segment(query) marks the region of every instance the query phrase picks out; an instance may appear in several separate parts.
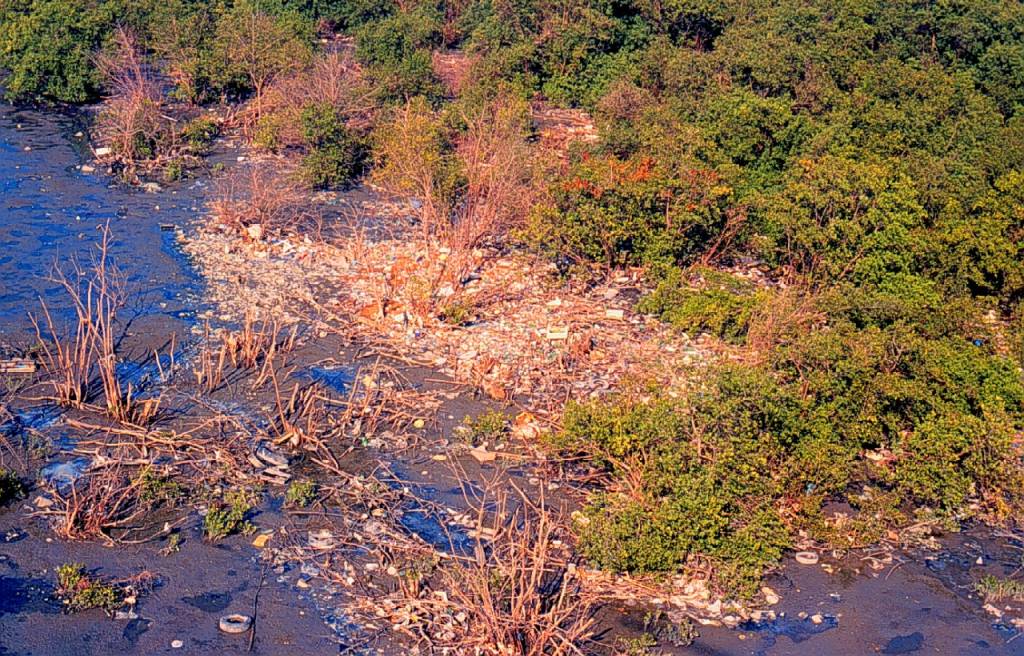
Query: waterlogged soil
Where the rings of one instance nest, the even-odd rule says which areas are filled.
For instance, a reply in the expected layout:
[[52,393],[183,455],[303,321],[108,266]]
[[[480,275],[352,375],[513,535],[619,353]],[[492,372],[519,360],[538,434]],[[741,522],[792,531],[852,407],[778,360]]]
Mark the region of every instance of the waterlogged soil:
[[[112,547],[96,542],[65,542],[57,539],[43,518],[32,516],[34,495],[0,510],[0,656],[82,654],[253,654],[409,653],[384,639],[367,643],[352,624],[336,590],[308,579],[311,568],[262,562],[251,537],[235,536],[213,545],[202,539],[196,513],[183,525],[179,549],[165,553],[166,540]],[[122,373],[143,388],[155,382],[154,350],[186,360],[195,348],[197,317],[207,315],[202,280],[178,248],[178,230],[190,235],[211,187],[204,173],[151,193],[117,184],[101,171],[90,171],[82,122],[72,115],[0,107],[0,348],[25,349],[35,338],[29,315],[44,299],[59,324],[73,315],[61,288],[46,278],[55,264],[90,263],[102,226],[109,224],[114,237],[111,253],[133,292]],[[971,586],[983,573],[1004,576],[1018,568],[1024,542],[979,530],[944,539],[945,551],[913,554],[875,571],[853,556],[832,566],[838,573],[790,562],[766,583],[782,595],[772,620],[744,622],[735,628],[700,626],[700,637],[686,647],[664,640],[659,647],[664,653],[721,655],[1024,654],[1024,641],[1014,627],[983,612]],[[466,395],[447,400],[415,445],[394,453],[367,447],[356,451],[347,465],[355,470],[390,470],[392,482],[433,503],[458,508],[465,491],[436,456],[456,423],[482,409],[482,403]],[[56,566],[79,561],[102,577],[127,578],[145,571],[155,575],[154,589],[141,597],[134,615],[113,620],[97,610],[68,615],[54,595]],[[27,477],[73,478],[83,463],[69,453],[75,439],[52,404],[25,401],[16,404],[17,418],[1,427],[9,438],[35,431],[52,443],[47,459],[25,465]],[[343,397],[360,363],[337,339],[307,336],[288,364],[297,374]],[[439,548],[471,548],[430,512],[407,506],[400,523]],[[604,643],[643,631],[644,608],[610,608],[603,613]],[[260,529],[296,527],[296,520],[281,513],[281,488],[273,489],[252,520]],[[255,606],[256,628],[250,652],[249,634],[228,635],[218,631],[218,617],[228,613],[252,614]],[[257,415],[264,400],[236,396],[230,387],[210,401],[244,414]],[[402,371],[414,384],[444,388],[428,370]],[[464,462],[471,483],[481,481],[495,467]],[[511,471],[521,489],[537,490],[525,468]],[[213,158],[231,165],[238,153],[221,144]]]

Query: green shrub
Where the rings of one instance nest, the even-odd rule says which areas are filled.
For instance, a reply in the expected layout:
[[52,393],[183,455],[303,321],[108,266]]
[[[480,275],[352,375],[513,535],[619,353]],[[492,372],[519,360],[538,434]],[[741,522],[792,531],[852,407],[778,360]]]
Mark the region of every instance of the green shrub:
[[303,481],[295,481],[291,482],[285,493],[285,501],[290,505],[295,507],[304,508],[312,504],[317,499],[318,487],[315,481],[309,480]]
[[0,507],[13,501],[24,497],[27,492],[25,486],[19,477],[11,470],[0,468]]
[[278,151],[282,146],[282,140],[281,135],[284,128],[284,124],[282,116],[277,113],[266,113],[260,117],[256,124],[252,138],[252,143],[257,147],[269,151]]
[[302,175],[306,182],[315,188],[343,187],[348,185],[361,173],[365,156],[365,149],[363,143],[347,126],[343,115],[337,109],[325,104],[315,104],[304,108],[300,118],[303,138],[308,150],[302,161]]
[[210,507],[204,519],[204,532],[207,539],[211,541],[217,541],[236,533],[250,533],[255,527],[246,519],[255,506],[255,499],[252,494],[243,490],[234,490],[226,493],[223,499]]
[[444,322],[454,326],[462,326],[467,325],[476,319],[475,307],[470,303],[463,300],[456,300],[446,304],[441,310],[440,317]]
[[410,11],[401,12],[366,23],[356,31],[356,57],[369,67],[369,79],[374,80],[380,99],[384,102],[392,102],[420,96],[436,101],[442,97],[444,92],[434,72],[430,50],[440,44],[440,16],[431,9],[429,5],[424,4]]
[[750,283],[736,277],[708,270],[697,272],[701,279],[696,282],[696,288],[689,287],[680,270],[674,268],[659,283],[655,291],[643,298],[637,307],[638,311],[657,315],[663,320],[689,333],[705,332],[734,343],[740,343],[744,340],[754,315],[764,302],[768,292],[759,291]]
[[1024,600],[1024,582],[1017,580],[986,575],[976,583],[975,589],[987,604],[999,604],[1008,601],[1019,601]]
[[186,173],[185,164],[181,158],[174,158],[167,162],[163,168],[162,176],[164,181],[168,183],[179,181],[185,178]]
[[538,206],[531,216],[523,237],[539,252],[554,256],[601,263],[608,267],[641,264],[664,266],[687,263],[717,235],[727,220],[727,207],[731,191],[713,171],[691,170],[680,175],[663,170],[651,159],[623,161],[613,157],[588,157],[576,164],[568,176],[552,185],[553,204]]
[[475,417],[466,417],[463,422],[465,440],[474,446],[486,442],[493,443],[499,440],[507,431],[509,418],[504,412],[493,410],[489,410]]
[[565,407],[563,418],[563,428],[560,439],[565,448],[595,448],[608,459],[621,459],[631,454],[641,453],[662,444],[669,444],[676,441],[684,426],[684,419],[675,403],[661,399],[650,404],[626,397],[613,404],[594,402],[582,404],[571,400]]
[[181,131],[180,136],[194,155],[206,154],[220,133],[220,126],[214,118],[206,116],[199,116],[186,124]]
[[161,505],[174,506],[184,497],[185,491],[181,484],[173,480],[169,476],[159,474],[151,467],[144,467],[134,483],[139,486],[139,500],[154,505]]
[[69,612],[77,612],[97,608],[104,610],[107,614],[112,615],[123,603],[123,593],[112,584],[104,582],[88,574],[83,563],[66,563],[57,567],[58,595],[62,598]]

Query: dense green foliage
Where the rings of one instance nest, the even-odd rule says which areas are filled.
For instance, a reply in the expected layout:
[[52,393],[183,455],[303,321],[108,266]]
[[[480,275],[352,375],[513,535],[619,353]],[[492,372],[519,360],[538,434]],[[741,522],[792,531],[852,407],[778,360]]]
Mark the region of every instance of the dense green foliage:
[[748,281],[708,269],[694,271],[692,287],[679,269],[671,269],[659,283],[654,292],[642,299],[638,307],[639,311],[657,315],[664,320],[691,334],[708,333],[733,343],[742,343],[756,312],[766,301],[767,293],[757,291],[756,287]]
[[307,148],[302,164],[302,174],[306,181],[315,188],[343,187],[349,184],[361,173],[365,156],[365,147],[361,140],[346,125],[344,117],[337,109],[327,105],[311,105],[301,113],[302,137]]
[[[764,568],[777,560],[796,528],[812,529],[827,499],[892,494],[901,501],[898,510],[909,516],[924,509],[941,514],[964,513],[969,499],[979,499],[995,513],[1004,513],[1024,489],[1014,438],[1024,429],[1024,389],[1018,369],[1005,358],[948,334],[922,335],[903,325],[859,331],[844,319],[836,319],[832,331],[792,337],[792,343],[774,353],[773,361],[757,367],[732,366],[720,370],[704,390],[684,400],[641,401],[634,398],[567,407],[561,444],[591,450],[629,485],[626,489],[599,495],[586,513],[587,521],[581,528],[583,548],[598,564],[622,571],[672,570],[698,555],[717,560],[719,581],[726,590],[753,592]],[[815,537],[832,539],[820,526]],[[900,521],[894,512],[888,523]]]
[[94,56],[111,42],[117,27],[127,27],[140,36],[178,87],[178,94],[188,100],[206,101],[221,95],[234,96],[250,92],[264,71],[287,64],[293,65],[312,44],[317,7],[322,3],[307,3],[284,0],[212,0],[204,3],[191,0],[0,0],[0,67],[9,72],[5,81],[7,97],[19,101],[49,101],[80,103],[97,98],[103,81]]
[[0,2],[0,68],[9,70],[5,85],[8,98],[27,100],[51,99],[68,102],[83,102],[96,94],[101,80],[92,60],[93,53],[103,44],[117,18],[124,15],[127,2],[74,1],[4,0]]
[[369,73],[378,83],[379,96],[383,101],[400,100],[415,96],[424,96],[436,101],[442,96],[443,92],[434,72],[432,63],[431,48],[438,46],[441,40],[438,19],[430,5],[422,5],[408,12],[396,13],[379,19],[366,22],[356,30],[357,49],[356,55],[369,69]]
[[[600,565],[626,571],[669,571],[702,556],[714,561],[723,588],[748,593],[798,529],[841,546],[876,540],[881,529],[922,513],[951,518],[980,512],[999,518],[1020,507],[1023,492],[1018,437],[1024,426],[1020,352],[1024,265],[1024,117],[1021,113],[1022,70],[1014,64],[1024,42],[1024,8],[1018,3],[815,2],[613,3],[578,10],[585,38],[562,50],[573,29],[517,52],[523,34],[538,34],[551,18],[501,22],[520,31],[518,37],[482,19],[469,38],[489,59],[525,55],[532,63],[512,77],[549,96],[592,107],[602,133],[601,144],[573,160],[565,176],[551,185],[549,202],[536,209],[525,237],[539,252],[603,266],[644,265],[659,285],[638,307],[690,333],[706,332],[755,352],[749,364],[724,367],[700,390],[681,400],[622,398],[566,409],[563,441],[598,455],[619,483],[595,497],[580,527],[583,548]],[[694,265],[760,260],[788,289],[760,288]],[[824,518],[823,505],[834,498],[849,501],[860,513],[841,536]],[[482,47],[506,38],[505,50]]]

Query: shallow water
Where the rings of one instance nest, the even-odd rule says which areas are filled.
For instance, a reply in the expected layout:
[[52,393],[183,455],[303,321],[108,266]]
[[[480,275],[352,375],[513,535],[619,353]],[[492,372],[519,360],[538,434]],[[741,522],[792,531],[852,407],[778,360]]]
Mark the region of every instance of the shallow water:
[[66,270],[76,261],[87,267],[95,258],[102,227],[109,224],[113,237],[110,256],[121,268],[130,291],[134,292],[132,308],[135,315],[163,314],[169,317],[196,310],[201,280],[177,248],[173,232],[160,229],[162,224],[186,225],[204,203],[205,182],[178,183],[154,195],[116,184],[100,172],[82,173],[84,139],[74,136],[81,126],[76,117],[0,105],[0,289],[0,340],[22,343],[33,334],[28,312],[38,313],[40,297],[50,306],[57,322],[70,316],[65,292],[47,277],[55,264]]

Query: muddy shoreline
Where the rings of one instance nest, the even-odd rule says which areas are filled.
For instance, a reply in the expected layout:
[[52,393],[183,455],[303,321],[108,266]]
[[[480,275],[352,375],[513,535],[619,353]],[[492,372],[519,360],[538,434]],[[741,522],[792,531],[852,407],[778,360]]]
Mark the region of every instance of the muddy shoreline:
[[[218,632],[217,617],[226,612],[250,613],[259,590],[256,633],[251,654],[408,652],[408,646],[356,630],[345,612],[345,596],[336,584],[317,581],[311,567],[267,557],[247,536],[233,536],[213,545],[202,539],[198,514],[187,514],[180,551],[164,556],[164,540],[137,546],[108,547],[96,542],[61,542],[40,517],[31,517],[36,493],[0,512],[0,654],[248,653],[247,639]],[[97,227],[109,222],[116,240],[112,256],[123,269],[137,300],[123,353],[140,363],[174,339],[183,354],[196,342],[200,316],[218,316],[204,295],[202,279],[181,251],[173,225],[192,236],[209,186],[205,175],[152,193],[121,187],[99,172],[84,173],[79,125],[73,117],[0,106],[0,178],[5,192],[0,217],[0,342],[24,349],[35,337],[26,312],[37,307],[39,295],[54,306],[55,316],[67,317],[59,289],[44,280],[54,261],[91,258]],[[664,652],[682,654],[826,654],[903,653],[1024,654],[1018,629],[984,613],[969,586],[972,568],[1004,575],[1019,565],[1020,536],[997,536],[984,531],[947,537],[940,552],[919,553],[873,571],[854,553],[835,566],[837,574],[791,562],[767,583],[782,596],[773,619],[742,622],[735,628],[700,626],[701,636],[690,646],[659,645]],[[457,458],[475,482],[496,468],[449,449],[452,428],[489,405],[466,392],[447,400],[414,442],[401,449],[368,447],[345,465],[355,472],[377,471],[386,464],[404,485],[442,507],[458,506],[461,496],[446,458]],[[75,560],[115,578],[152,570],[159,582],[151,593],[140,600],[135,617],[110,620],[97,610],[69,616],[53,598],[54,567]],[[306,372],[319,363],[351,373],[375,360],[337,339],[306,328],[301,345],[288,359],[296,372]],[[60,417],[38,402],[20,401],[13,406],[28,427],[54,444],[45,461],[25,462],[25,473],[34,479],[46,461],[72,461],[73,434]],[[297,517],[281,512],[283,489],[272,488],[252,519],[258,530],[299,537],[329,520],[327,514]],[[620,608],[604,612],[609,635],[641,630],[646,609]],[[437,377],[429,370],[400,367],[413,388],[461,392],[462,386],[428,381]],[[229,385],[219,394],[221,403],[238,402],[238,413],[257,415],[267,399],[237,399],[237,390]],[[412,511],[405,527],[428,540],[433,526]],[[527,490],[534,475],[524,469],[512,473]],[[223,146],[214,159],[230,163],[236,154]]]

